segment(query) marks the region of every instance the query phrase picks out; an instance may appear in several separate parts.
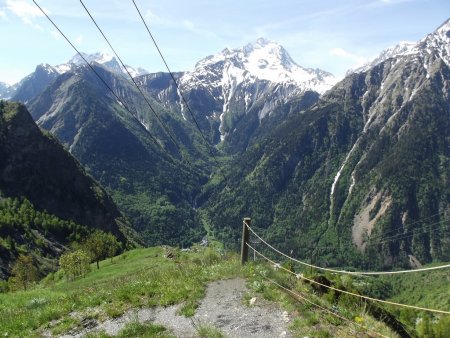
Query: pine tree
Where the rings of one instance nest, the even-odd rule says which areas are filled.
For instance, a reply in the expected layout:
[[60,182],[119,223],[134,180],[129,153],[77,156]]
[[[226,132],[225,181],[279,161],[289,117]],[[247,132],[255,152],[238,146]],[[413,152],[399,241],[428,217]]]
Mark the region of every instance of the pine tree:
[[15,279],[15,282],[21,286],[26,290],[30,282],[37,280],[37,276],[38,276],[36,267],[33,264],[33,259],[31,255],[24,255],[20,254],[13,267],[11,272]]

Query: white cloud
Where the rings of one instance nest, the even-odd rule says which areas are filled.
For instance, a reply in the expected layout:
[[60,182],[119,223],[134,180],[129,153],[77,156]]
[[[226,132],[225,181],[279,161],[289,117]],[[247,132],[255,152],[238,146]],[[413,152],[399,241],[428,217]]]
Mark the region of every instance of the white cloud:
[[0,18],[6,17],[6,13],[2,10],[0,10]]
[[375,0],[377,1],[373,1],[367,4],[366,7],[370,8],[379,7],[389,6],[407,2],[410,2],[414,0]]
[[55,30],[53,30],[52,29],[51,34],[56,40],[59,40],[61,37],[60,33]]
[[183,26],[184,26],[188,29],[192,31],[196,30],[195,29],[195,26],[193,22],[188,20],[184,20],[183,22]]
[[334,56],[336,56],[345,59],[352,62],[353,64],[352,68],[356,68],[360,67],[369,61],[369,59],[363,56],[358,55],[350,52],[342,48],[338,47],[330,49],[329,51],[329,55]]
[[40,27],[33,23],[33,20],[38,17],[44,17],[43,13],[35,6],[32,5],[26,1],[18,0],[6,0],[6,8],[15,15],[19,17],[26,24],[34,26],[38,29]]
[[177,29],[186,30],[197,35],[208,38],[217,38],[217,36],[211,31],[200,27],[190,20],[186,19],[176,19],[168,17],[163,17],[155,13],[151,10],[147,10],[144,15],[143,15],[146,21],[150,28],[156,25]]
[[82,35],[79,35],[79,36],[75,38],[75,42],[79,45],[81,45],[84,39]]
[[144,15],[143,15],[146,21],[149,25],[160,24],[167,24],[168,22],[159,16],[149,9],[149,11],[148,9]]
[[338,47],[330,49],[330,50],[329,54],[333,56],[338,56],[342,58],[351,60],[357,62],[364,62],[368,60],[363,56],[358,55],[350,52],[342,48]]

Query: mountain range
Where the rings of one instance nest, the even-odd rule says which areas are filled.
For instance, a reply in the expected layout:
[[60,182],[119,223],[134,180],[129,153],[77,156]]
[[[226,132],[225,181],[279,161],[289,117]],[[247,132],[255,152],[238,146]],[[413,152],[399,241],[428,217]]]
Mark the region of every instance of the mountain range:
[[[304,69],[294,63],[287,53],[280,45],[259,39],[255,44],[233,51],[225,51],[199,62],[195,72],[174,74],[181,79],[180,87],[202,131],[196,129],[175,85],[171,81],[169,75],[161,73],[140,76],[135,79],[149,96],[145,99],[127,79],[115,59],[102,54],[84,55],[113,91],[119,94],[126,106],[133,107],[133,111],[127,110],[86,65],[78,65],[81,57],[74,57],[66,64],[53,67],[44,64],[37,67],[36,71],[20,82],[13,99],[25,102],[38,125],[54,134],[100,183],[106,187],[149,245],[167,243],[187,243],[205,234],[196,210],[197,203],[196,199],[215,164],[211,159],[210,151],[220,154],[203,141],[204,134],[211,145],[220,141],[223,121],[230,120],[228,124],[237,130],[242,124],[242,131],[234,132],[237,138],[250,136],[258,130],[268,106],[263,103],[265,97],[274,95],[270,105],[278,106],[295,96],[299,97],[305,106],[311,105],[320,95],[311,88],[325,88],[334,78],[324,71]],[[252,70],[248,60],[255,60],[255,53],[260,63],[265,58],[270,60],[270,70]],[[280,70],[284,71],[284,78],[276,83],[268,79],[268,74],[272,76]],[[245,99],[248,111],[241,112],[238,106],[244,104]],[[192,81],[201,78],[204,86],[196,86]],[[241,63],[237,64],[240,54],[244,55]],[[248,117],[252,120],[253,125],[247,122]],[[160,124],[162,120],[169,128]],[[270,128],[270,124],[266,123],[265,128]]]
[[350,73],[341,82],[324,70],[304,68],[296,64],[280,44],[262,39],[238,49],[227,49],[199,61],[193,71],[173,73],[177,87],[168,73],[145,74],[144,70],[134,69],[135,80],[146,97],[128,80],[115,58],[100,54],[85,57],[114,93],[76,56],[66,64],[54,67],[44,64],[14,87],[11,98],[25,103],[37,124],[54,135],[94,178],[102,184],[148,245],[167,243],[183,246],[198,240],[206,233],[230,245],[237,245],[242,217],[253,216],[255,226],[271,243],[300,257],[314,256],[320,265],[390,268],[394,266],[412,266],[425,262],[450,259],[449,207],[450,203],[449,169],[449,87],[450,24],[449,20],[418,43],[404,43],[383,52],[372,62]]
[[[305,97],[306,104],[310,104],[322,93],[331,88],[338,81],[333,75],[323,70],[304,68],[296,64],[282,46],[276,43],[260,38],[256,42],[237,49],[225,49],[219,53],[205,58],[199,61],[192,72],[177,73],[176,77],[181,91],[212,144],[217,144],[228,138],[228,142],[237,145],[228,150],[244,150],[264,119],[271,116],[276,109],[294,98]],[[146,87],[148,92],[166,108],[181,112],[184,118],[189,119],[186,107],[175,85],[167,73],[147,74],[138,78],[139,82]]]
[[230,178],[235,184],[232,189],[213,187],[206,207],[214,229],[221,233],[224,241],[238,241],[239,220],[246,215],[252,215],[267,239],[300,257],[317,256],[318,264],[337,266],[349,265],[373,268],[414,265],[413,261],[427,262],[449,258],[449,153],[450,77],[449,66],[450,24],[448,20],[434,32],[407,49],[395,48],[382,54],[373,64],[349,75],[326,93],[309,109],[291,108],[294,112],[231,165]]

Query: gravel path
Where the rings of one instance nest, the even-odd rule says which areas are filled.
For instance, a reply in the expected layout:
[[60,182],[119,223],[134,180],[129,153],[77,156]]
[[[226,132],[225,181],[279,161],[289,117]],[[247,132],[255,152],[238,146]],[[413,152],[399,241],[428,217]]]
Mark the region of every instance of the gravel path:
[[130,321],[148,322],[149,321],[162,325],[171,331],[177,337],[186,338],[197,337],[194,325],[208,324],[218,329],[228,337],[268,338],[277,337],[292,337],[288,331],[289,317],[287,312],[283,312],[277,304],[269,302],[261,298],[252,298],[250,307],[244,304],[243,297],[247,290],[244,279],[239,278],[214,282],[209,284],[205,296],[196,312],[194,318],[188,318],[175,314],[181,305],[153,308],[146,308],[131,310],[119,318],[111,319],[101,323],[91,323],[90,327],[79,333],[66,335],[62,337],[81,337],[89,332],[104,330],[108,335],[115,335]]
[[290,337],[287,327],[289,320],[287,312],[283,312],[277,304],[272,303],[260,298],[252,298],[253,305],[248,306],[243,303],[243,297],[247,290],[244,279],[232,279],[211,283],[208,287],[205,298],[203,300],[194,317],[201,322],[209,323],[224,332],[227,337],[257,337],[261,338],[278,337]]

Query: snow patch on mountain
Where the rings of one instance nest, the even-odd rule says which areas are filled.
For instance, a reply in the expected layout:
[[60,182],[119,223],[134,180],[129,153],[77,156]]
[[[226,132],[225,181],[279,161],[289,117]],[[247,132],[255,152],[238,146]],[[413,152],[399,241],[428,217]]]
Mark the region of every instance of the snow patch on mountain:
[[[188,87],[196,86],[203,84],[216,87],[220,85],[225,85],[231,88],[231,82],[238,84],[243,82],[247,79],[256,79],[269,81],[275,84],[279,83],[296,85],[301,91],[312,90],[323,93],[332,87],[338,80],[330,73],[317,69],[304,68],[296,64],[285,49],[277,43],[261,38],[254,43],[251,43],[241,48],[231,50],[227,48],[217,54],[207,57],[196,64],[194,71],[185,73],[181,80],[184,85]],[[219,77],[222,69],[222,77]]]
[[193,71],[184,73],[180,79],[180,84],[183,90],[188,92],[199,88],[203,88],[215,93],[215,98],[223,104],[221,111],[210,112],[210,116],[219,116],[219,130],[222,142],[227,134],[225,124],[227,120],[226,116],[230,111],[231,104],[240,106],[244,109],[240,113],[245,114],[256,101],[264,96],[277,98],[275,102],[270,103],[259,116],[260,122],[276,105],[288,100],[289,98],[307,91],[315,91],[322,94],[331,88],[338,81],[333,75],[325,71],[318,69],[303,68],[294,62],[288,53],[280,44],[260,38],[256,42],[248,44],[241,48],[233,49],[226,48],[219,53],[206,57],[198,62]]
[[66,63],[68,64],[62,64],[55,66],[55,69],[59,72],[57,73],[62,74],[68,72],[72,70],[74,66],[74,64]]
[[425,49],[429,53],[436,51],[437,55],[450,67],[450,19],[445,22],[432,33],[418,43],[422,49]]
[[73,70],[75,66],[81,66],[86,64],[86,62],[100,64],[108,70],[117,74],[122,74],[128,77],[127,69],[132,77],[136,77],[141,75],[148,74],[148,71],[140,67],[136,68],[125,64],[126,70],[118,61],[115,57],[106,53],[99,52],[92,54],[81,53],[81,57],[78,53],[70,59],[67,63],[59,65],[54,67],[60,74]]
[[39,65],[38,65],[36,69],[37,70],[39,70],[45,72],[49,75],[55,74],[59,72],[55,69],[55,68],[48,64],[44,63],[43,63]]
[[71,58],[68,62],[69,64],[82,65],[86,63],[83,59],[83,58],[90,63],[91,62],[96,62],[100,64],[102,64],[110,62],[114,59],[116,59],[114,57],[108,54],[99,52],[97,53],[91,54],[87,54],[82,52],[81,55],[77,54]]
[[356,72],[361,73],[359,72],[364,72],[387,60],[387,59],[397,57],[403,55],[409,55],[414,54],[414,50],[416,46],[416,42],[407,41],[403,41],[398,44],[394,46],[390,47],[383,51],[375,58],[359,68],[354,70],[350,70],[349,73]]

